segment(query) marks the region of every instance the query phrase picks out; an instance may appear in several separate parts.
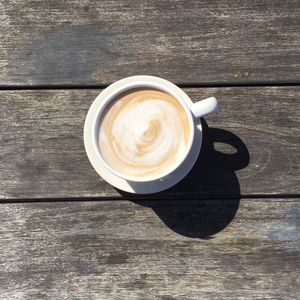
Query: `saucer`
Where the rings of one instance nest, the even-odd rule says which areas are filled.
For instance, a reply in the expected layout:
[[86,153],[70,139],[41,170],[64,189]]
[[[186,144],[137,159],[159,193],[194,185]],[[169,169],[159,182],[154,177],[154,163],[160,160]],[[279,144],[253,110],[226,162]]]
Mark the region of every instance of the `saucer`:
[[[110,172],[101,162],[97,157],[97,154],[93,146],[92,138],[93,126],[93,121],[98,108],[100,104],[105,98],[107,94],[116,87],[110,87],[110,86],[101,92],[94,101],[89,110],[85,121],[84,130],[84,143],[87,155],[92,165],[98,174],[106,181],[118,189],[131,193],[142,194],[149,194],[159,192],[167,189],[173,186],[186,176],[194,165],[198,157],[202,142],[202,129],[201,122],[197,125],[195,125],[194,140],[190,152],[183,163],[173,172],[164,178],[158,180],[147,182],[132,182],[121,178]],[[185,96],[185,100],[189,105],[193,104],[191,100]]]

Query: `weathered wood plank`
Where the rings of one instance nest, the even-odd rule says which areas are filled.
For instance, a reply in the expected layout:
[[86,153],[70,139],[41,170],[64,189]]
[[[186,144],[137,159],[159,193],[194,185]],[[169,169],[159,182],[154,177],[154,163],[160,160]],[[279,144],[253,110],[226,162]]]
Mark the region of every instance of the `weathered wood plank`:
[[0,2],[0,85],[76,84],[99,84],[108,83],[129,75],[144,74],[158,75],[175,82],[201,83],[287,81],[300,80],[300,19],[299,1],[295,0],[284,1],[272,0],[215,1],[155,0],[138,2],[133,0],[91,1],[81,1],[5,0]]
[[[185,91],[196,101],[213,94],[219,99],[221,110],[219,114],[207,118],[209,129],[204,123],[204,145],[197,164],[188,177],[175,187],[163,194],[166,195],[177,195],[211,197],[265,194],[299,194],[300,178],[300,101],[300,87],[268,87],[263,88],[233,88],[189,89]],[[18,198],[59,197],[97,197],[118,196],[119,192],[102,180],[93,169],[86,156],[83,143],[83,124],[89,106],[99,92],[98,90],[37,90],[33,91],[1,91],[0,130],[0,195],[1,199]]]
[[[299,199],[274,199],[270,201],[261,199],[257,201],[242,200],[234,220],[229,225],[238,207],[237,200],[166,201],[162,200],[143,202],[139,204],[125,201],[2,204],[0,212],[1,225],[0,262],[0,289],[1,299],[29,300],[42,299],[204,299],[297,299],[300,292],[300,252],[299,233],[300,203]],[[177,233],[164,224],[185,228],[187,234],[183,235]],[[201,235],[203,239],[187,237],[189,231],[194,236]]]

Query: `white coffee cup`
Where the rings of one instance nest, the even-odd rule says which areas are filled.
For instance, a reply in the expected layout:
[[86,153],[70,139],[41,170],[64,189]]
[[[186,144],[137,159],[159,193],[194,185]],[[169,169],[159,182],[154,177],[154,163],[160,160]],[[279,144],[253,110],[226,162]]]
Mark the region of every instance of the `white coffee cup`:
[[[158,77],[142,75],[124,78],[112,84],[101,92],[95,100],[97,103],[97,98],[101,97],[102,101],[96,111],[94,117],[92,129],[93,145],[95,153],[97,153],[97,158],[102,165],[115,175],[130,182],[146,182],[160,180],[174,172],[186,159],[191,149],[194,140],[195,126],[200,122],[200,118],[214,112],[218,112],[218,104],[216,99],[212,97],[202,100],[190,105],[190,100],[185,92],[174,84],[164,79]],[[99,121],[107,106],[111,102],[120,94],[136,88],[153,88],[167,93],[176,99],[181,105],[185,111],[189,122],[190,132],[189,138],[185,152],[181,159],[176,162],[172,167],[166,170],[158,176],[146,177],[129,176],[114,169],[106,162],[99,148]]]

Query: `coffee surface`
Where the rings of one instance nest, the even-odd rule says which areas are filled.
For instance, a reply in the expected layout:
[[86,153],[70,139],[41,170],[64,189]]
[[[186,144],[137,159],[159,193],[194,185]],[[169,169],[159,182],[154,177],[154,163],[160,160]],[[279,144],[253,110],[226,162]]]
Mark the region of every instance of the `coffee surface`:
[[128,176],[141,177],[147,177],[158,176],[169,170],[181,160],[186,151],[189,139],[190,131],[188,118],[184,109],[176,99],[167,93],[158,90],[145,88],[131,90],[116,97],[106,108],[99,123],[99,147],[102,155],[108,165],[120,173]]

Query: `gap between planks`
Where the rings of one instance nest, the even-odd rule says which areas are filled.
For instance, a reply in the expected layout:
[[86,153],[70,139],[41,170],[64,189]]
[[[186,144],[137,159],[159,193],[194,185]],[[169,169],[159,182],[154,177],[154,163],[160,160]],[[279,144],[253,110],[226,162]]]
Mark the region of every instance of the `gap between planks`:
[[132,196],[125,197],[119,196],[121,197],[112,196],[114,197],[78,197],[52,198],[48,197],[34,198],[24,198],[20,199],[18,198],[0,199],[0,204],[29,203],[52,202],[77,202],[86,201],[91,202],[112,201],[128,201],[132,200],[137,201],[147,200],[156,201],[181,200],[192,201],[196,200],[200,201],[215,200],[229,200],[242,199],[246,201],[257,201],[269,199],[278,199],[279,202],[282,198],[289,199],[300,199],[300,194],[279,194],[275,195],[269,194],[245,195],[236,196],[230,197],[231,196],[219,197],[212,197],[204,198],[196,197],[187,196],[189,197],[171,196],[164,196],[158,195],[156,196],[138,195],[133,194]]
[[[207,83],[180,83],[173,82],[181,88],[220,88],[233,87],[231,88],[238,87],[273,87],[296,86],[300,86],[300,81],[296,80],[297,81],[281,81],[259,82],[248,82],[230,83],[232,82],[226,83],[213,83],[215,82]],[[87,85],[81,84],[83,85],[77,84],[65,84],[35,85],[10,85],[0,86],[0,90],[46,90],[44,89],[53,90],[63,90],[72,89],[76,90],[87,89],[103,89],[107,87],[111,84],[95,84],[91,85],[87,84]]]

